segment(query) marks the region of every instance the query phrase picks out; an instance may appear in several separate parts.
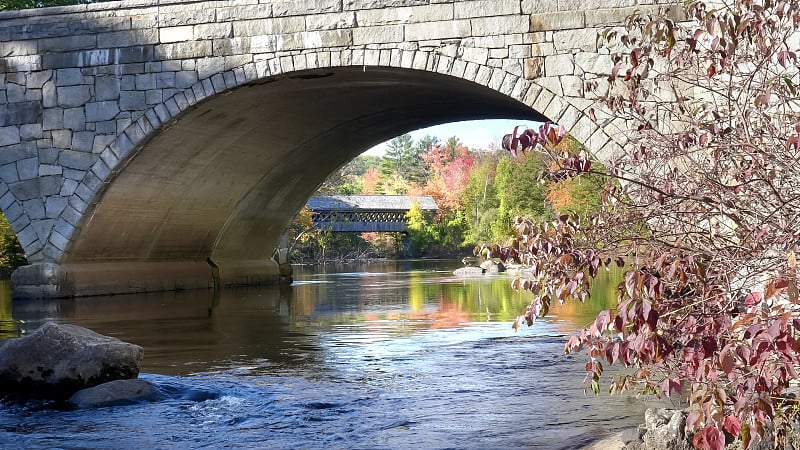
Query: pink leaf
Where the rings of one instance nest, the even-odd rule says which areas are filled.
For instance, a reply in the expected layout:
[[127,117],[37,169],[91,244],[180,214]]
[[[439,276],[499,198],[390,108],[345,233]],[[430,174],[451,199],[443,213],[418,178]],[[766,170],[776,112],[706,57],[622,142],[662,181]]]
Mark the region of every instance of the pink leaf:
[[686,420],[686,428],[689,430],[695,430],[698,425],[700,421],[702,416],[702,412],[696,410],[689,413]]
[[739,419],[735,417],[731,416],[726,416],[724,422],[724,429],[734,436],[739,436],[741,429],[741,423]]
[[762,293],[758,292],[752,292],[746,296],[745,299],[745,306],[749,308],[750,307],[754,306],[761,303],[763,299]]
[[595,321],[595,325],[598,332],[601,333],[605,331],[611,321],[611,310],[605,310],[600,312],[597,317]]
[[722,431],[713,426],[709,425],[696,434],[693,441],[695,448],[707,450],[723,450],[725,443],[724,435]]

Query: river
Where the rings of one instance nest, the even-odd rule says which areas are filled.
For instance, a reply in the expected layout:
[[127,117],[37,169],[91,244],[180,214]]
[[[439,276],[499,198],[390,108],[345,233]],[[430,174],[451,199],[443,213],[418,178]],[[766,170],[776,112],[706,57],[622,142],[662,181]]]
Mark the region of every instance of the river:
[[607,306],[613,287],[599,284],[590,304],[556,308],[553,315],[515,334],[510,323],[530,300],[529,294],[512,291],[506,274],[465,279],[452,276],[456,261],[393,261],[323,268],[297,268],[292,287],[266,287],[83,298],[57,301],[11,301],[7,285],[0,292],[0,340],[34,331],[44,320],[75,324],[143,346],[145,353],[141,376],[171,395],[169,400],[131,406],[70,410],[48,403],[16,403],[0,400],[0,449],[183,449],[190,448],[339,449],[409,449],[578,448],[586,443],[641,422],[645,401],[625,395],[583,395],[583,355],[565,356],[562,351],[568,335]]

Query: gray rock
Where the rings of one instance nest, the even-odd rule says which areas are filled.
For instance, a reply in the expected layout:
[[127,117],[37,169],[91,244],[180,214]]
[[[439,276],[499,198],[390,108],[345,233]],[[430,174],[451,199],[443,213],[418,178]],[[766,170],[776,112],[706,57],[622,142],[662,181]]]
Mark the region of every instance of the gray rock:
[[85,408],[129,405],[138,403],[160,401],[166,398],[156,387],[146,381],[138,379],[127,379],[125,380],[117,380],[105,383],[78,391],[69,398],[68,402],[77,408]]
[[464,267],[455,270],[453,275],[460,276],[468,276],[481,275],[486,271],[480,267]]
[[672,411],[662,408],[648,408],[645,412],[645,426],[648,431],[654,431],[659,427],[667,424],[669,420],[672,416]]
[[680,450],[689,450],[693,447],[687,438],[686,440],[684,434],[685,424],[685,416],[683,412],[679,410],[672,410],[661,408],[648,408],[645,412],[645,425],[646,431],[643,436],[644,448],[649,449]]
[[496,262],[491,260],[487,260],[480,264],[480,267],[487,273],[498,273],[505,272],[506,268],[502,262]]
[[139,373],[139,365],[143,356],[143,350],[139,346],[124,342],[112,337],[104,336],[79,326],[46,323],[30,335],[8,341],[0,349],[0,390],[11,393],[32,393],[43,396],[59,398],[66,398],[78,390],[115,380],[136,378]]
[[625,429],[620,435],[620,439],[624,444],[637,443],[641,442],[646,429],[640,426],[640,427]]

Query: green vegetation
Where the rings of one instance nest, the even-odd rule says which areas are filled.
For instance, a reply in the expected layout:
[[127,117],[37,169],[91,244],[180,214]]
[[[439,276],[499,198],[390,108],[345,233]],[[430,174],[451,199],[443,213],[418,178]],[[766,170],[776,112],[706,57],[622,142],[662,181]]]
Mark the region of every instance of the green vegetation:
[[0,278],[5,279],[10,277],[11,272],[18,267],[27,263],[23,250],[11,226],[4,215],[0,213]]
[[16,10],[36,8],[46,7],[74,5],[90,3],[94,3],[96,1],[65,0],[0,0],[0,11]]
[[424,255],[428,249],[435,241],[437,237],[436,228],[428,219],[425,215],[419,204],[415,202],[407,214],[406,217],[408,225],[408,234],[411,245],[411,256]]
[[[389,141],[387,151],[382,157],[361,155],[332,174],[317,192],[323,195],[342,194],[430,195],[438,202],[439,210],[434,217],[428,217],[417,207],[408,212],[408,231],[406,235],[381,233],[336,233],[311,229],[310,217],[298,216],[289,232],[297,240],[295,258],[305,260],[332,260],[365,257],[398,257],[462,256],[478,243],[490,241],[506,241],[514,234],[511,225],[514,217],[521,216],[548,219],[560,212],[569,212],[586,216],[599,202],[599,183],[569,179],[558,182],[542,179],[542,175],[548,172],[543,155],[532,152],[515,159],[502,149],[474,150],[465,147],[455,135],[442,142],[437,137],[426,136],[415,143],[410,135],[406,134]],[[563,150],[578,151],[583,149],[577,141],[564,139]]]

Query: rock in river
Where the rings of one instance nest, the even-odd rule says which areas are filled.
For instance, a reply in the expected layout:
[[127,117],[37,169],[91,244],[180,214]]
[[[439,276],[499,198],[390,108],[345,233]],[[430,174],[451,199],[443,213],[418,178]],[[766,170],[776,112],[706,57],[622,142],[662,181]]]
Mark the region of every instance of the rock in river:
[[128,379],[126,380],[117,380],[106,383],[78,391],[69,398],[68,402],[78,408],[84,408],[110,406],[117,406],[134,404],[138,403],[159,401],[167,398],[158,389],[148,382],[140,379]]
[[480,267],[463,267],[455,270],[453,273],[457,276],[470,276],[481,275],[486,271]]
[[491,261],[493,260],[487,260],[480,264],[480,268],[484,269],[485,273],[501,273],[506,271],[505,265],[501,262]]
[[0,349],[0,392],[30,394],[49,397],[66,398],[79,390],[115,380],[136,378],[139,373],[139,365],[142,361],[143,351],[139,346],[121,341],[75,325],[61,325],[53,323],[46,323],[30,335],[8,341]]

